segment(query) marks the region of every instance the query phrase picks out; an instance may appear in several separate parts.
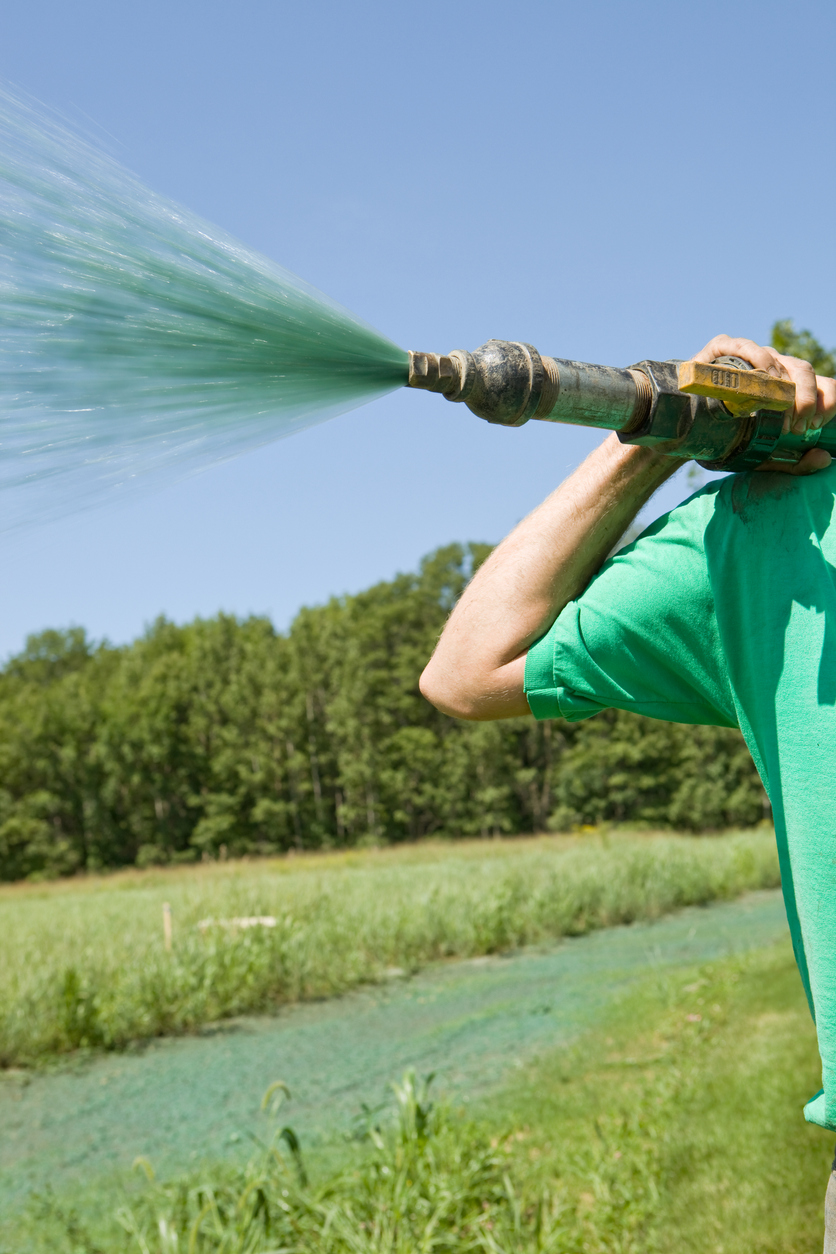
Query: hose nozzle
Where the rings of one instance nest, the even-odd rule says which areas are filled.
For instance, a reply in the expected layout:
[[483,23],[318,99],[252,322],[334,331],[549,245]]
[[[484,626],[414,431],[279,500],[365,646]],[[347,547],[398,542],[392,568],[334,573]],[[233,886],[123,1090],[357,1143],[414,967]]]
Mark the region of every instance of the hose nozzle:
[[490,422],[508,426],[519,426],[533,417],[542,417],[552,409],[557,398],[558,376],[551,358],[542,358],[533,346],[518,342],[491,340],[474,351],[455,350],[448,355],[410,352],[408,385],[443,394],[448,400],[465,402],[474,413]]
[[441,393],[450,401],[463,402],[478,416],[490,422],[507,426],[521,426],[531,418],[582,424],[607,429],[620,429],[640,421],[649,405],[649,383],[641,373],[560,360],[542,355],[530,344],[492,339],[472,352],[457,349],[447,355],[410,352],[408,386]]
[[413,352],[409,351],[409,371],[408,386],[418,388],[451,396],[461,390],[461,366],[454,356],[448,356],[431,353]]

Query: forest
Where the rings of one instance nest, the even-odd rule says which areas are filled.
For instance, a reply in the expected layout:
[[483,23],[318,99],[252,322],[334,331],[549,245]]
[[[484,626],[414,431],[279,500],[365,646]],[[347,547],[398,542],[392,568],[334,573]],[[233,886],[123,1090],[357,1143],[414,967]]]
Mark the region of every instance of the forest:
[[581,724],[520,719],[484,724],[458,722],[439,713],[418,693],[418,679],[448,613],[489,546],[452,544],[425,557],[418,571],[300,612],[285,635],[264,618],[221,615],[179,626],[160,618],[141,638],[126,646],[93,645],[79,627],[34,635],[0,673],[0,877],[7,880],[115,867],[448,837],[560,830],[611,821],[700,830],[756,823],[767,813],[765,794],[738,731],[667,724],[612,710]]

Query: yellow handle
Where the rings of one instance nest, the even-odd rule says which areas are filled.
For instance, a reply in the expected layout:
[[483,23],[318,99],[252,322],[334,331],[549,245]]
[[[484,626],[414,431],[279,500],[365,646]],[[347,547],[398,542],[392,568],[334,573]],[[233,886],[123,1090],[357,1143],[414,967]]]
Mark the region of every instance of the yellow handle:
[[783,411],[792,408],[795,402],[795,384],[775,377],[764,371],[754,370],[740,370],[730,366],[686,361],[679,365],[679,387],[682,392],[717,398],[722,401],[733,414],[741,415],[760,410]]

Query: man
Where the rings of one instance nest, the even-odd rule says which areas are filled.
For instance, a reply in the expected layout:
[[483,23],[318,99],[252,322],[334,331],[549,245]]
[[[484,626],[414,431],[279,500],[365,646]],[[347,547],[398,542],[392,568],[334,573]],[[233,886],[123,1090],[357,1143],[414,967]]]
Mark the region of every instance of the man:
[[[456,717],[480,720],[532,714],[537,718],[583,719],[611,706],[677,722],[740,727],[772,802],[786,905],[797,962],[816,1024],[823,1067],[823,1090],[805,1106],[806,1119],[836,1132],[836,796],[832,760],[836,737],[836,519],[831,526],[836,489],[836,469],[828,453],[813,448],[794,468],[777,465],[715,481],[646,530],[637,541],[607,562],[606,557],[642,506],[683,461],[647,448],[621,444],[613,434],[557,490],[498,546],[463,594],[421,679],[421,692],[441,710]],[[836,414],[836,380],[816,377],[810,364],[743,340],[719,335],[695,357],[702,362],[733,354],[796,384],[796,407],[786,420],[796,432],[822,426]],[[836,1171],[827,1190],[825,1252],[836,1254]]]

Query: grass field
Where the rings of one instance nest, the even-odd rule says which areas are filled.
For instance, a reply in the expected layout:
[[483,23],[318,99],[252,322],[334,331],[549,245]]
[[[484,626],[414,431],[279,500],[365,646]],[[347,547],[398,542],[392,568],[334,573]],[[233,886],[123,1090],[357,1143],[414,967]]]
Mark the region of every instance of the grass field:
[[[788,943],[742,957],[651,978],[615,1009],[594,1033],[541,1059],[470,1115],[433,1106],[419,1083],[407,1077],[399,1083],[395,1119],[379,1116],[367,1125],[370,1135],[344,1151],[343,1166],[319,1171],[314,1161],[306,1184],[289,1135],[258,1151],[247,1168],[211,1164],[171,1182],[145,1182],[151,1166],[142,1163],[130,1188],[73,1200],[43,1197],[0,1248],[42,1254],[279,1254],[414,1254],[419,1251],[458,1254],[806,1254],[821,1247],[823,1198],[832,1150],[829,1136],[803,1122],[800,1106],[820,1083],[815,1038]],[[292,1121],[292,1103],[277,1112],[276,1131]]]
[[[685,905],[701,903],[780,883],[772,833],[760,831],[701,838],[658,835],[559,837],[435,845],[161,871],[129,872],[101,878],[0,888],[0,1066],[24,1066],[79,1048],[118,1048],[135,1039],[183,1032],[222,1018],[333,994],[441,959],[494,953],[546,939],[659,915]],[[272,915],[278,922],[273,928],[197,928],[200,920]],[[167,953],[163,936],[163,902],[171,903],[174,943]]]

